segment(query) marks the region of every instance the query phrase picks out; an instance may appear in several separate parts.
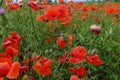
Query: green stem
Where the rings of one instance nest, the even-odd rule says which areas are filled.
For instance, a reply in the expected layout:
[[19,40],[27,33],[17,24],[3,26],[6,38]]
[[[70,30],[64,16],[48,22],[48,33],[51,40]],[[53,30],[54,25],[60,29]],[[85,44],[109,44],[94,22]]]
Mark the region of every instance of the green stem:
[[90,45],[90,47],[88,51],[88,55],[91,54],[91,51],[94,47],[96,43],[95,43],[97,38],[99,37],[95,35],[93,36],[95,36],[93,40]]
[[[31,21],[33,32],[34,33],[32,33],[35,38],[32,39],[36,42],[34,43],[37,44],[37,40],[39,40],[37,33],[35,28],[34,21],[32,14],[33,14],[32,11],[32,9],[30,9],[30,15]],[[36,48],[35,48],[37,51],[37,46],[35,44]]]
[[1,7],[4,0],[1,0],[0,4],[0,8]]

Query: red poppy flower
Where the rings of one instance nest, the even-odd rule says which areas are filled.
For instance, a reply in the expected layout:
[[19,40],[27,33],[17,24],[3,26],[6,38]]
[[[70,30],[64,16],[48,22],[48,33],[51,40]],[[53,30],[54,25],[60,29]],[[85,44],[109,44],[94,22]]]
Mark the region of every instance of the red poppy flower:
[[35,3],[31,1],[29,3],[28,1],[28,6],[34,9],[33,10],[33,11],[37,11],[38,9],[38,5]]
[[59,4],[60,3],[64,2],[64,0],[59,0]]
[[52,5],[48,11],[46,11],[45,16],[47,20],[54,20],[58,19],[59,13],[58,9],[55,7],[53,6]]
[[68,22],[62,22],[62,26],[63,25],[67,27],[69,24]]
[[83,7],[83,12],[86,12],[90,10],[90,6],[88,5],[87,5]]
[[8,73],[10,69],[10,65],[6,62],[2,63],[0,63],[0,76],[2,76],[8,74]]
[[70,16],[67,16],[63,18],[60,18],[61,23],[66,26],[68,26],[69,23],[73,21],[72,20]]
[[116,12],[116,8],[110,7],[106,10],[106,14],[115,14]]
[[86,57],[86,62],[87,62],[96,66],[99,66],[103,64],[103,60],[102,62],[99,58],[99,55],[95,54],[92,54]]
[[79,66],[81,67],[73,68],[69,68],[69,71],[74,74],[80,76],[85,76],[86,75],[86,71],[84,67],[85,66]]
[[79,2],[78,1],[79,5],[81,5],[85,2]]
[[86,55],[86,49],[85,48],[81,46],[78,46],[74,48],[73,49],[70,54],[69,62],[73,64],[77,64],[82,62],[84,59]]
[[2,46],[4,47],[2,48],[7,48],[7,47],[12,45],[13,44],[10,38],[6,38],[3,42]]
[[5,48],[6,48],[10,46],[13,46],[18,49],[17,45],[18,46],[20,44],[21,40],[21,36],[16,33],[18,32],[13,31],[15,32],[11,32],[13,33],[8,37],[5,39],[4,40],[2,45],[4,49]]
[[7,78],[12,79],[17,79],[19,75],[20,65],[20,63],[18,62],[14,62],[11,67],[10,70],[6,76]]
[[68,59],[68,53],[67,53],[63,55],[58,57],[58,58],[60,62],[60,64],[64,64]]
[[13,41],[14,42],[20,44],[21,40],[21,36],[19,35],[18,34],[18,33],[14,31],[15,32],[12,32],[11,36],[10,36]]
[[72,75],[70,78],[70,80],[80,80],[80,78],[76,75]]
[[39,22],[45,21],[45,17],[40,15],[37,15],[36,20]]
[[12,60],[8,58],[0,58],[0,63],[2,63],[7,62],[11,67],[12,63]]
[[30,62],[34,62],[35,59],[33,55],[32,57],[31,55]]
[[71,21],[72,23],[72,20],[70,16],[66,16],[65,18],[66,22],[70,23]]
[[50,37],[47,37],[47,43],[50,43],[52,40]]
[[97,17],[96,16],[96,20],[99,24],[101,22],[101,18]]
[[10,10],[14,10],[18,9],[19,5],[18,3],[12,3],[14,4],[10,4],[9,8],[10,6]]
[[93,4],[92,6],[92,10],[95,11],[96,11],[97,7],[97,5]]
[[17,49],[19,54],[20,50],[20,49],[17,43],[15,43],[15,45],[14,43],[12,47],[16,49],[16,51]]
[[72,75],[70,78],[70,80],[86,80],[83,78],[80,79],[77,75]]
[[18,56],[18,50],[14,48],[11,46],[9,46],[6,50],[5,54],[6,52],[6,54],[12,56],[10,57],[17,56]]
[[58,38],[56,42],[59,46],[60,49],[61,47],[61,49],[65,47],[66,45],[66,41],[64,39],[60,38]]
[[35,64],[33,68],[34,68],[35,71],[41,75],[46,76],[52,74],[51,67],[51,65],[53,61],[51,60],[49,60],[46,58],[42,60],[38,60],[36,64]]
[[69,42],[71,46],[72,44],[74,39],[74,35],[72,34],[70,34],[69,37]]
[[12,60],[11,60],[7,58],[0,58],[0,77],[4,76],[4,74],[7,78],[12,79],[14,79],[18,77],[19,73],[19,69],[20,65],[19,62],[16,62],[12,63]]
[[65,5],[63,4],[58,4],[57,8],[59,12],[59,18],[64,18],[62,17],[69,16],[70,15],[69,11]]

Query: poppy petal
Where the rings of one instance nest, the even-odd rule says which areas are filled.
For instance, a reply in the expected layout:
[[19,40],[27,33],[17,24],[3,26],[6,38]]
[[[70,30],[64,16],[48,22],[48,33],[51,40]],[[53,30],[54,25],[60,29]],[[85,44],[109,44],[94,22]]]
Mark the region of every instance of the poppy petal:
[[83,62],[83,60],[84,58],[79,59],[81,58],[71,58],[73,57],[69,58],[69,62],[72,64],[78,64],[82,62]]
[[[9,72],[10,68],[10,65],[6,62],[2,63],[0,63],[0,76],[5,75]],[[1,77],[0,79],[1,80]]]
[[53,62],[53,60],[48,60],[50,61],[45,62],[44,67],[50,67]]
[[78,76],[76,75],[72,75],[70,78],[70,80],[80,80]]
[[0,77],[0,80],[4,80],[4,77]]
[[0,63],[8,62],[8,63],[11,67],[12,61],[13,60],[6,58],[0,58]]
[[12,65],[12,66],[9,72],[6,77],[10,79],[15,79],[19,76],[20,64],[19,62],[14,62]]

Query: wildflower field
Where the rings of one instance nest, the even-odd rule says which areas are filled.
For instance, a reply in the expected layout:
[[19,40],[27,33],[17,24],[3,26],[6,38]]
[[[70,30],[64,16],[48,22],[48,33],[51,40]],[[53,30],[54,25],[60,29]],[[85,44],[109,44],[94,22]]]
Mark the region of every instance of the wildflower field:
[[75,2],[72,0],[69,2],[64,2],[64,0],[59,0],[59,3],[53,3],[46,0],[37,2],[37,0],[27,0],[19,1],[18,3],[14,3],[10,0],[1,0],[0,3],[0,80],[120,80],[120,2],[111,2],[110,0],[106,0],[105,2],[98,1],[97,3],[93,1],[88,1],[87,3],[81,2]]

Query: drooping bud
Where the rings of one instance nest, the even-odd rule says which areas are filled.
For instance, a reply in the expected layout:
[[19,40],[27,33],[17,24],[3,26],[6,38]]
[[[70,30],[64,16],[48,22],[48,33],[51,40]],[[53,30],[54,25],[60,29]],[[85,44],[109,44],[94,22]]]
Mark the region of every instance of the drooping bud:
[[94,34],[98,35],[102,32],[102,28],[101,27],[96,25],[96,24],[90,26],[90,31]]

